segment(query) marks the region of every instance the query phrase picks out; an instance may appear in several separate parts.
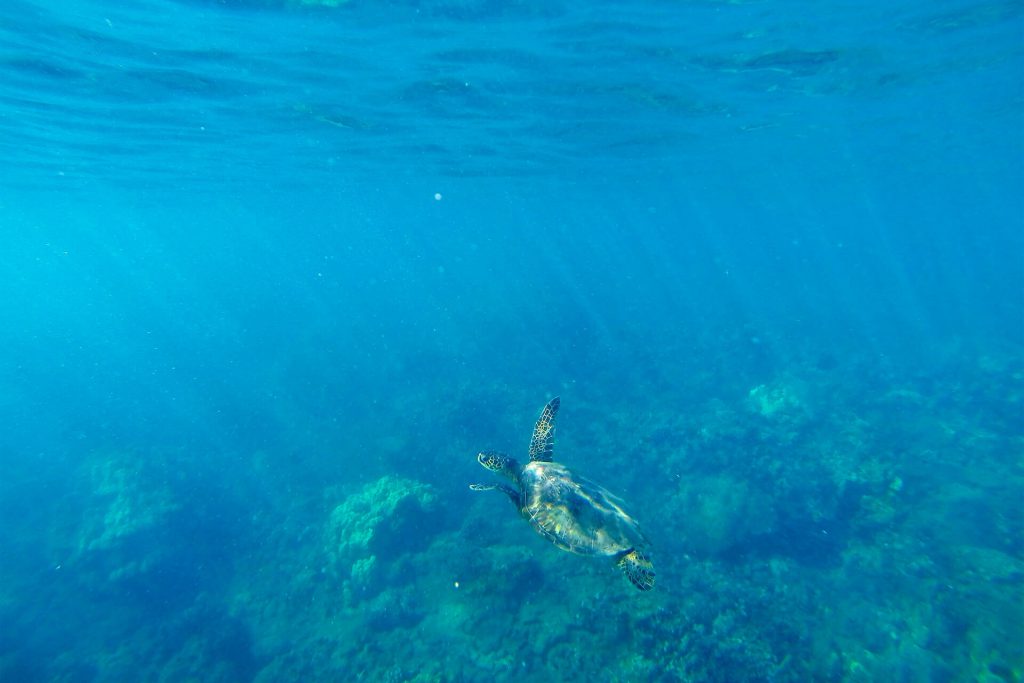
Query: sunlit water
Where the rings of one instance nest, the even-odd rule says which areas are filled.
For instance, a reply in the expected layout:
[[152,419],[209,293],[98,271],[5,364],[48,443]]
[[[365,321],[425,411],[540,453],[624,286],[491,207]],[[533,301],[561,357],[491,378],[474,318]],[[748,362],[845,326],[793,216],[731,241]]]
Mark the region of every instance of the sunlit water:
[[[0,5],[0,681],[239,680],[1019,681],[1022,676],[1024,301],[1024,12],[1018,2],[368,2],[25,2]],[[570,557],[532,532],[502,495],[469,492],[466,484],[493,480],[474,460],[479,449],[503,449],[522,460],[540,406],[561,394],[556,459],[621,495],[651,538],[659,585],[639,595],[608,562]]]

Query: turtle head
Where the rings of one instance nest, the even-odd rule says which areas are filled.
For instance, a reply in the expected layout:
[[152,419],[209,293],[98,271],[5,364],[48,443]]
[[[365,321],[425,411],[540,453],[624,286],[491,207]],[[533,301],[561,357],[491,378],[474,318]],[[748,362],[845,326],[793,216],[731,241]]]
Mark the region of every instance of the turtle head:
[[491,471],[514,479],[516,475],[517,464],[515,460],[510,457],[495,451],[482,451],[477,456],[478,462],[485,468]]

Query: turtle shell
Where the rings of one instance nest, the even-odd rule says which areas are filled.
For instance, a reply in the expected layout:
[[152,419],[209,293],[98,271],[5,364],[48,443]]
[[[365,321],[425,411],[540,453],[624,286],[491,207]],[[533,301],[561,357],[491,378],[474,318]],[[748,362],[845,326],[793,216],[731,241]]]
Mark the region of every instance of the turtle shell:
[[594,483],[575,476],[560,463],[535,461],[524,466],[520,472],[519,481],[523,497],[522,514],[540,534],[564,550],[583,555],[612,556],[634,548],[643,548],[647,543],[636,521],[623,509],[621,500]]

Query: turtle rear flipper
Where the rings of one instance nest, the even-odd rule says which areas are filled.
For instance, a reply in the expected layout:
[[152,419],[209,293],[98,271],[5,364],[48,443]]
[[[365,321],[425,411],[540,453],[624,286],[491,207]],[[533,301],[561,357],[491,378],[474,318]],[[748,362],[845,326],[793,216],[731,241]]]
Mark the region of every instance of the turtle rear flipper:
[[530,445],[529,456],[531,461],[551,462],[553,458],[553,452],[555,421],[560,404],[560,399],[555,396],[545,407],[535,426]]
[[521,508],[521,498],[519,492],[504,484],[470,484],[469,488],[474,491],[485,491],[496,490],[505,493],[510,498],[517,508]]
[[622,570],[630,582],[641,591],[647,591],[653,589],[655,581],[655,574],[653,566],[650,560],[636,549],[632,549],[623,554],[617,562],[617,566]]

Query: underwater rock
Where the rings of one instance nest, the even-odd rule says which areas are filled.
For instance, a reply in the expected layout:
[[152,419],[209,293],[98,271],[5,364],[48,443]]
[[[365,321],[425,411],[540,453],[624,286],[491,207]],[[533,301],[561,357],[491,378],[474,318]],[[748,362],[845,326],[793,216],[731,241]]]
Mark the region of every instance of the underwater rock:
[[407,587],[400,589],[389,589],[381,592],[373,598],[360,605],[360,616],[366,627],[378,632],[388,631],[401,628],[414,628],[423,618],[425,613],[414,592]]
[[744,481],[727,476],[696,477],[684,482],[679,494],[675,497],[671,506],[674,510],[672,517],[681,524],[680,542],[684,551],[706,556],[719,554],[757,535],[771,532],[776,522],[777,513],[771,497]]
[[966,576],[978,584],[986,587],[995,584],[1013,585],[1018,589],[1024,588],[1024,562],[1010,555],[991,548],[964,546],[956,549],[955,558],[958,576]]
[[347,600],[351,603],[376,595],[384,584],[393,585],[401,580],[402,557],[415,553],[427,547],[443,527],[443,514],[436,491],[428,484],[392,476],[385,476],[351,495],[333,509],[324,531],[324,545],[330,571],[343,581]]
[[96,580],[88,582],[94,587],[119,583],[144,576],[163,566],[169,560],[170,548],[166,541],[173,519],[182,506],[167,488],[156,484],[141,468],[136,457],[130,454],[103,454],[90,466],[89,475],[91,490],[82,514],[82,519],[71,561],[77,563]]
[[92,468],[93,492],[97,499],[104,501],[103,505],[94,509],[92,517],[85,520],[79,542],[79,551],[93,551],[111,548],[125,539],[151,528],[179,507],[172,499],[168,491],[143,487],[139,480],[139,472],[129,467],[119,459],[103,460]]
[[538,558],[538,554],[528,547],[520,545],[494,545],[473,557],[467,558],[464,582],[464,591],[472,593],[479,592],[496,601],[513,605],[518,601],[543,589],[545,582],[544,566]]
[[764,384],[756,386],[748,392],[748,403],[754,411],[766,418],[792,417],[806,411],[805,402],[799,387],[794,383],[777,381],[770,384]]

